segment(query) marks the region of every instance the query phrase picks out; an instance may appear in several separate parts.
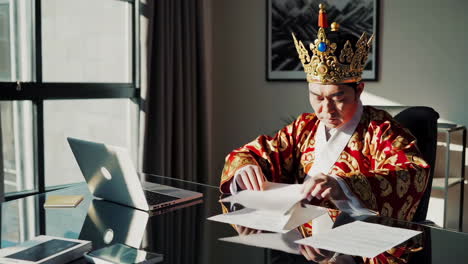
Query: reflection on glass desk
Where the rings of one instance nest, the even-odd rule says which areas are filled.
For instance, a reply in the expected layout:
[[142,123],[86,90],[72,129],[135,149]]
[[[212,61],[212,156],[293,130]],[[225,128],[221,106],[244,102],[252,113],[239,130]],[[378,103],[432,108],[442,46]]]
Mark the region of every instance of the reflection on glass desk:
[[[1,247],[8,247],[41,234],[92,240],[94,250],[114,243],[120,243],[164,255],[163,263],[271,263],[308,263],[303,257],[272,250],[219,241],[218,239],[237,235],[236,231],[229,225],[207,220],[207,218],[222,212],[221,206],[219,202],[220,194],[217,187],[183,181],[152,175],[145,174],[146,179],[153,182],[203,193],[203,202],[196,204],[191,204],[149,214],[145,212],[113,203],[94,199],[90,194],[84,182],[68,188],[7,202],[1,204]],[[379,217],[374,217],[366,220],[391,226],[404,227],[423,231],[419,238],[421,246],[412,256],[410,263],[468,263],[468,251],[465,247],[468,243],[468,235],[466,234]],[[75,208],[62,208],[44,209],[43,205],[48,195],[59,194],[82,194],[85,198],[82,203]]]
[[95,199],[91,201],[86,218],[79,234],[79,239],[93,241],[93,248],[101,248],[114,243],[121,243],[136,248],[140,247],[146,228],[147,223],[149,216],[147,212],[142,211],[103,200],[97,200]]

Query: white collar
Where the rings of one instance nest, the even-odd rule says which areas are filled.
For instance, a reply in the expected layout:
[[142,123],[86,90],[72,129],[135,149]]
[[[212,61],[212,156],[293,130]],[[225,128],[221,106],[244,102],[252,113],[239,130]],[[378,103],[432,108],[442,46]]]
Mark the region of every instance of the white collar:
[[360,121],[363,113],[363,108],[362,103],[359,99],[358,106],[351,120],[339,128],[329,130],[331,137],[326,141],[326,134],[325,125],[321,122],[319,122],[318,129],[315,138],[315,160],[313,165],[308,172],[309,175],[319,172],[327,174],[330,169],[336,161],[346,146]]

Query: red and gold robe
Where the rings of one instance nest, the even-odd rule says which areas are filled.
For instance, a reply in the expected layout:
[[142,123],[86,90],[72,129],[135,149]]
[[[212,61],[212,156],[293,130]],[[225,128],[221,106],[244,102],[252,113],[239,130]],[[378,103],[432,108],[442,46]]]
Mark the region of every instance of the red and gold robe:
[[[365,207],[376,212],[380,215],[403,220],[411,221],[426,187],[429,169],[429,165],[424,161],[416,145],[416,141],[413,135],[399,124],[386,112],[369,106],[365,106],[358,125],[346,146],[332,167],[328,174],[338,176],[344,180],[349,188]],[[227,156],[221,179],[220,190],[224,193],[229,193],[229,187],[236,171],[244,166],[253,164],[261,167],[264,174],[269,181],[284,183],[302,183],[309,169],[313,165],[315,158],[315,136],[319,122],[315,114],[306,113],[301,115],[291,124],[283,128],[273,137],[262,135],[244,146],[233,151]]]
[[[398,123],[386,112],[369,106],[365,106],[360,120],[353,134],[338,159],[331,168],[328,174],[338,176],[345,181],[348,187],[364,206],[380,215],[408,221],[412,219],[426,188],[429,170],[429,166],[423,159],[419,150],[416,145],[416,140],[412,134]],[[319,122],[315,114],[306,113],[301,115],[291,124],[282,129],[272,137],[262,135],[244,146],[233,151],[227,156],[221,179],[220,190],[224,193],[229,193],[231,183],[236,171],[246,165],[259,165],[269,181],[284,183],[302,183],[307,173],[314,163],[315,157],[315,137]],[[404,251],[400,250],[395,254],[387,252],[372,260],[366,259],[365,263],[387,263],[384,259],[388,261],[397,263]],[[307,235],[311,235],[311,224],[305,224],[301,229]],[[317,205],[330,207],[334,205],[326,200]],[[330,215],[333,220],[336,216],[336,211],[331,210]]]

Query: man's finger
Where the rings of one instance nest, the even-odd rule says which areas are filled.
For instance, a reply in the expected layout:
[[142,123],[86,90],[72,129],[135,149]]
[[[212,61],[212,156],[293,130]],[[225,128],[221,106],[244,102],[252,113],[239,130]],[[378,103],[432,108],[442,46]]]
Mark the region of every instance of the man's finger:
[[253,190],[253,188],[249,180],[249,178],[246,172],[244,172],[246,171],[242,172],[241,177],[244,183],[247,188],[247,189],[252,190]]
[[315,180],[313,179],[311,179],[309,180],[304,183],[303,183],[301,192],[304,194],[308,194],[311,190],[315,184]]
[[248,235],[248,234],[250,230],[249,228],[245,227],[243,227],[242,232],[241,231],[240,235]]
[[304,249],[309,257],[308,261],[309,260],[317,261],[316,258],[316,257],[312,250],[313,248],[308,246],[304,246]]
[[327,259],[325,258],[327,257],[322,254],[321,253],[318,249],[312,247],[308,247],[310,250],[310,254],[313,256],[312,259],[317,262],[323,261],[325,259]]
[[238,186],[239,184],[240,189],[244,190],[247,189],[247,188],[242,179],[242,177],[240,174],[237,181]]
[[305,260],[309,260],[310,261],[311,259],[306,250],[305,251],[305,247],[302,245],[300,245],[300,251],[302,255],[307,259]]
[[330,251],[323,249],[315,248],[317,249],[315,249],[317,253],[325,257],[326,258],[327,258],[333,255],[334,253]]
[[238,233],[241,234],[243,230],[243,227],[238,225],[235,225],[235,228]]
[[324,187],[325,187],[326,183],[324,182],[320,182],[316,184],[314,188],[311,192],[311,196],[318,198],[321,198],[317,195],[322,192]]
[[265,177],[261,169],[257,166],[255,166],[254,169],[257,179],[257,181],[259,184],[260,191],[261,190],[263,190],[263,182],[265,181]]
[[328,198],[331,194],[332,188],[330,187],[326,188],[320,195],[321,197],[325,199],[326,198]]
[[248,235],[251,235],[256,233],[258,231],[255,229],[250,229]]
[[319,180],[317,180],[313,179],[312,181],[305,186],[303,194],[303,198],[308,198],[306,197],[312,196],[312,193],[315,188],[316,188],[317,184],[319,184],[323,181]]
[[253,169],[248,168],[250,169],[247,169],[246,171],[248,175],[249,179],[249,180],[254,190],[260,190],[259,184],[258,184],[256,175],[255,174],[253,170]]

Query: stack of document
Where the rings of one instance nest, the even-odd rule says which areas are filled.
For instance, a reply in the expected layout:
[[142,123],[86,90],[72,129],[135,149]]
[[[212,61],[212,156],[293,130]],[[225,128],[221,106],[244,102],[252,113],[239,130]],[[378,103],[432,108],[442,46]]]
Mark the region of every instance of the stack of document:
[[238,225],[259,230],[281,233],[285,233],[327,212],[325,208],[309,205],[302,206],[299,202],[303,199],[300,191],[301,185],[297,184],[289,184],[267,183],[264,187],[264,191],[256,191],[246,190],[221,200],[223,202],[237,203],[243,205],[244,209],[224,214],[217,215],[207,219],[209,220]]
[[257,247],[267,248],[281,251],[293,254],[300,255],[299,244],[294,242],[303,238],[297,230],[293,230],[285,234],[277,233],[263,233],[253,234],[245,236],[236,236],[224,238],[220,238],[221,241],[247,245]]
[[259,230],[281,233],[286,233],[295,228],[305,223],[314,218],[326,213],[326,209],[310,205],[306,205],[304,208],[299,205],[288,214],[283,214],[273,211],[252,209],[248,208],[224,214],[217,215],[207,219],[209,220],[232,224]]
[[396,246],[421,233],[420,231],[411,230],[402,228],[391,227],[378,224],[370,223],[359,221],[340,226],[325,232],[306,238],[296,241],[296,243],[304,245],[349,255],[354,255],[372,258]]
[[314,232],[319,222],[333,223],[327,213],[327,209],[310,205],[300,205],[302,195],[300,191],[301,185],[295,184],[290,185],[284,184],[269,183],[264,187],[264,191],[255,191],[245,190],[220,201],[224,202],[237,203],[243,205],[244,209],[207,218],[211,220],[265,231],[276,232],[274,233],[258,233],[245,236],[237,236],[219,239],[224,241],[279,250],[300,255],[299,244],[345,254],[372,258],[392,248],[421,233],[421,232],[407,229],[390,227],[382,225],[356,221],[333,228],[331,223],[324,229],[310,237],[302,239],[299,233],[295,228],[313,219]]
[[301,192],[302,185],[298,184],[283,184],[279,183],[265,182],[263,186],[263,191],[259,191],[245,190],[221,200],[223,202],[229,202],[232,204],[237,203],[242,205],[247,208],[272,211],[285,214],[289,212],[298,202],[302,200],[303,196]]

